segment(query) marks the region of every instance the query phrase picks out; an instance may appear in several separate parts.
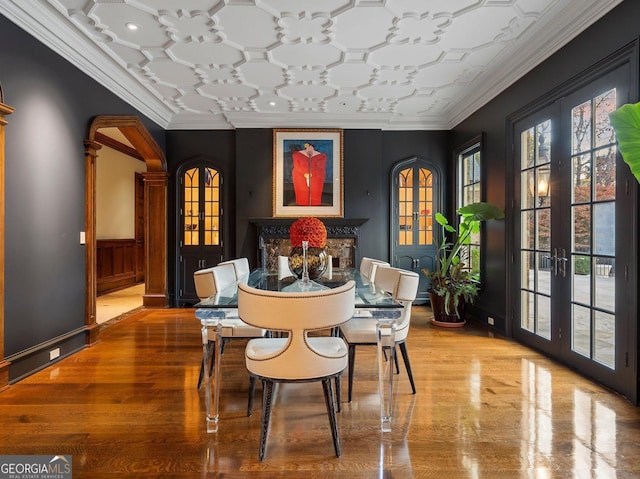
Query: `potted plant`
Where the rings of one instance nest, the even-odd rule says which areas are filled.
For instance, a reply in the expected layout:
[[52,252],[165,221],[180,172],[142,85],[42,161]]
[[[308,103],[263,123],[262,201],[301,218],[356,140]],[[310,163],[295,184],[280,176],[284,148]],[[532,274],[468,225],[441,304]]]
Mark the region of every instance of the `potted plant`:
[[460,221],[458,229],[451,225],[445,216],[436,212],[435,219],[442,229],[442,238],[436,254],[435,270],[431,271],[423,267],[422,272],[431,279],[431,287],[429,292],[432,309],[434,313],[433,324],[448,326],[461,326],[465,323],[464,316],[464,307],[466,303],[472,303],[478,294],[479,286],[477,275],[472,272],[471,268],[466,268],[462,258],[470,257],[468,249],[472,234],[479,232],[480,222],[492,219],[500,219],[504,217],[503,211],[498,207],[492,204],[484,202],[478,202],[461,207],[457,212],[460,216]]

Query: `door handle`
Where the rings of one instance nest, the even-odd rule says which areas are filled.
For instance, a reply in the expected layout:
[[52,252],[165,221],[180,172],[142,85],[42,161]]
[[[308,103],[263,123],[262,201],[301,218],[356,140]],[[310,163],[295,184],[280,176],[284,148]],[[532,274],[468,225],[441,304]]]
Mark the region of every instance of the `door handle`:
[[562,256],[557,258],[559,263],[560,263],[560,271],[562,275],[563,278],[566,277],[566,265],[568,261],[568,257],[567,259],[566,254],[564,247],[561,251]]
[[566,277],[566,264],[568,260],[565,255],[566,255],[565,248],[561,249],[561,256],[558,256],[558,252],[557,248],[554,248],[553,255],[543,255],[543,259],[549,259],[553,261],[553,266],[554,276],[558,276],[559,272],[563,277]]

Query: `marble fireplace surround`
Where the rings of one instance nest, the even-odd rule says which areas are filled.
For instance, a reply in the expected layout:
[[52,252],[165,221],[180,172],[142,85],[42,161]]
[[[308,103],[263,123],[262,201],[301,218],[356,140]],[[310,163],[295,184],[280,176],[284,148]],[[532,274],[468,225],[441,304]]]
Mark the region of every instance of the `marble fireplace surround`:
[[[332,218],[320,218],[327,228],[327,251],[332,258],[334,268],[343,268],[356,267],[359,261],[357,251],[359,235],[359,227],[369,219],[355,218]],[[252,218],[248,221],[257,228],[258,248],[257,256],[259,268],[266,264],[267,269],[271,271],[277,270],[278,256],[288,256],[291,248],[289,237],[289,227],[298,218]]]

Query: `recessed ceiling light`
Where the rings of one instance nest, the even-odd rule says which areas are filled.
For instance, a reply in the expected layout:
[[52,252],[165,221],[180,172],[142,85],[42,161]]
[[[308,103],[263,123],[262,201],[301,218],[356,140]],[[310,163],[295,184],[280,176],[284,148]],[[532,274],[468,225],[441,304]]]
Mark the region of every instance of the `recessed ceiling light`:
[[139,25],[134,23],[133,23],[130,22],[126,23],[127,30],[128,29],[132,31],[136,31],[141,28],[140,27]]
[[275,101],[271,101],[270,100],[269,105],[273,107],[276,106],[276,102]]

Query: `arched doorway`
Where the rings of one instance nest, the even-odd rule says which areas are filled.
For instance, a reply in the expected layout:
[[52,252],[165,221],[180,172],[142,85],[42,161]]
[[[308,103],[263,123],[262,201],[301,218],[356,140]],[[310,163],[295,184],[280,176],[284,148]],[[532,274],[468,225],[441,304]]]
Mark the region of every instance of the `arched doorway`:
[[99,330],[96,320],[96,209],[96,161],[97,153],[101,146],[96,140],[97,131],[102,128],[118,128],[144,160],[148,170],[143,174],[144,185],[145,235],[146,240],[145,255],[145,291],[142,304],[147,307],[166,307],[168,303],[167,288],[167,263],[166,259],[167,249],[166,227],[167,211],[167,183],[166,160],[163,152],[147,130],[137,117],[127,116],[99,116],[92,121],[85,145],[85,195],[86,289],[85,327],[87,331],[86,340],[88,344],[94,344],[99,338]]
[[438,168],[428,160],[419,156],[415,156],[396,163],[393,167],[391,177],[391,216],[390,220],[391,232],[391,262],[393,266],[416,272],[420,275],[420,283],[414,304],[424,304],[428,299],[430,280],[420,272],[424,267],[432,271],[437,260],[438,231],[434,227],[436,223],[434,218],[442,203],[441,176]]

